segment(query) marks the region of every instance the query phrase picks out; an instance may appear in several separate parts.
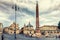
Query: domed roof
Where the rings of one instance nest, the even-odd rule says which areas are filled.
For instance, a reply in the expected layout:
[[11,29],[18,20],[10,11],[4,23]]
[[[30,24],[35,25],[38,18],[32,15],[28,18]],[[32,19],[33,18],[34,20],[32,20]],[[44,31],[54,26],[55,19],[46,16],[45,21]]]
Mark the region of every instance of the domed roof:
[[16,22],[13,22],[14,25],[16,25]]
[[33,27],[30,23],[29,21],[29,25],[28,23],[27,27]]

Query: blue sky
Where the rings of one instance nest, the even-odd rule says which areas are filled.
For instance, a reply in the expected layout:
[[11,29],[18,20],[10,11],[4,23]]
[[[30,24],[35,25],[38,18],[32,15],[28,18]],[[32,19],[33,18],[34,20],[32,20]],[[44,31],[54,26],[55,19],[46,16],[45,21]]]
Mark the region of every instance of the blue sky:
[[25,23],[26,25],[30,22],[34,27],[35,29],[35,23],[36,19],[35,21],[36,17],[35,19],[36,13],[36,1],[38,1],[39,7],[39,15],[40,19],[39,17],[40,21],[40,26],[47,25],[58,25],[58,23],[60,20],[60,0],[0,0],[0,22],[3,23],[4,27],[7,27],[15,21],[15,10],[11,7],[14,6],[16,4],[18,8],[19,6],[19,10],[16,11],[16,23],[19,24],[20,29],[21,28],[21,26],[22,28]]

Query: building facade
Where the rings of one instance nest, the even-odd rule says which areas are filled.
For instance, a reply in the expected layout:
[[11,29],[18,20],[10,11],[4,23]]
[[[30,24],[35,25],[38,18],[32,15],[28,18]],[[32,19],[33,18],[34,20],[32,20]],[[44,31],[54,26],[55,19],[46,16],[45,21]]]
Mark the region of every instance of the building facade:
[[33,35],[35,31],[34,31],[33,27],[30,23],[30,21],[28,25],[24,25],[23,30],[23,34],[25,34],[31,36]]
[[10,27],[5,27],[5,29],[4,27],[5,33],[11,34],[15,34],[13,33],[18,34],[20,33],[19,26],[19,25],[13,22],[14,23],[9,26]]
[[[52,26],[47,25],[43,25],[45,26],[40,27],[41,34],[44,35],[49,36],[50,35],[56,36],[60,35],[60,31],[57,26],[51,25]],[[47,35],[47,34],[48,34],[49,35]]]

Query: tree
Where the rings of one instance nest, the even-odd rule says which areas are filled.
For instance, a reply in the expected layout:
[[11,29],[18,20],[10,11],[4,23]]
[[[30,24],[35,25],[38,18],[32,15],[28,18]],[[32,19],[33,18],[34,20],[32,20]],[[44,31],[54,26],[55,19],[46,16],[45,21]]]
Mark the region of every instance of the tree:
[[58,24],[58,29],[60,29],[60,20]]

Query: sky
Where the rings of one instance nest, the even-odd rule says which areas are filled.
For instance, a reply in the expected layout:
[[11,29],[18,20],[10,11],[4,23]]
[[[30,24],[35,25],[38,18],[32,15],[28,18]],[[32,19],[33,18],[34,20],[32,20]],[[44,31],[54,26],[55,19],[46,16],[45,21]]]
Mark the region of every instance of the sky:
[[[44,25],[58,25],[58,23],[60,20],[60,0],[0,0],[0,23],[4,23],[3,24],[4,27],[8,27],[10,25],[14,22],[15,22],[15,12],[16,14],[16,23],[20,25],[19,26],[21,29],[24,25],[24,24],[28,25],[29,21],[31,24],[31,26],[32,24],[35,29],[36,25],[36,22],[35,24],[36,18],[36,1],[38,1],[39,9],[39,19],[40,27]],[[14,6],[15,4],[18,9],[15,11]]]

